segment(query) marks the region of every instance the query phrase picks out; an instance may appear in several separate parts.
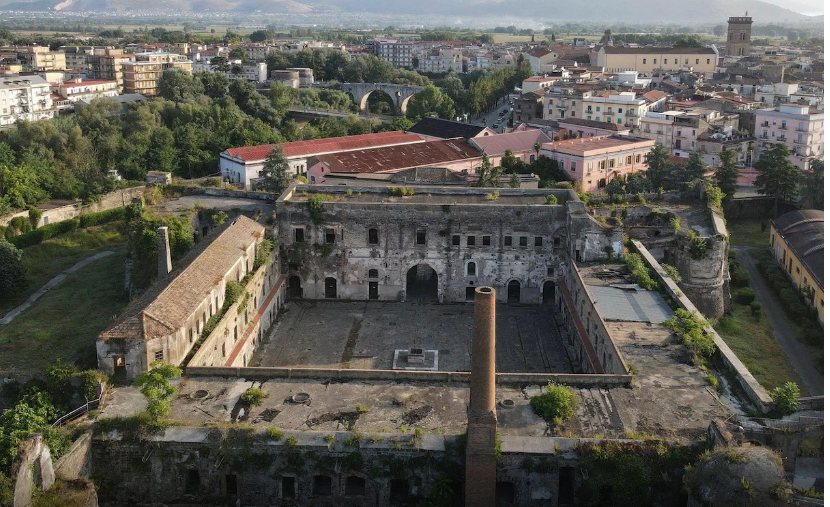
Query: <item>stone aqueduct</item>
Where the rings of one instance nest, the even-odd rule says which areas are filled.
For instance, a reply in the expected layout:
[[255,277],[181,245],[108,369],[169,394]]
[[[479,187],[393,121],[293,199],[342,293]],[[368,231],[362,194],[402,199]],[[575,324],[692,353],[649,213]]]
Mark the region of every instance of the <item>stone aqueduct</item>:
[[361,113],[368,109],[368,100],[371,93],[375,91],[379,91],[388,95],[391,99],[395,107],[395,114],[405,114],[409,99],[415,94],[424,88],[420,86],[405,85],[382,83],[341,83],[340,89],[351,96],[355,103],[359,105]]

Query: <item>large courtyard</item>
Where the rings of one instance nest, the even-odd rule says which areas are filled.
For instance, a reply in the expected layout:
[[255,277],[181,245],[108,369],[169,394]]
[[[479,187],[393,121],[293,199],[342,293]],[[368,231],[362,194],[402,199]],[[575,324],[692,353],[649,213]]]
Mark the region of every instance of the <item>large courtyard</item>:
[[[346,369],[392,369],[396,350],[423,349],[427,357],[426,366],[433,366],[434,351],[437,351],[437,371],[469,371],[472,333],[473,304],[446,305],[391,302],[327,302],[302,300],[287,303],[286,310],[252,359],[250,366],[273,367],[304,367]],[[572,373],[572,367],[555,322],[553,306],[519,306],[497,305],[497,371],[503,373]]]

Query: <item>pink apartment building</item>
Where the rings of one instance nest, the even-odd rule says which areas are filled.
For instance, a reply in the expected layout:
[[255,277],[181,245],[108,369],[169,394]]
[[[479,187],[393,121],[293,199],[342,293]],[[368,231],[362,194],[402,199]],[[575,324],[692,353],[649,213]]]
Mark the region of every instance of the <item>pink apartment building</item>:
[[823,111],[808,105],[786,103],[770,109],[760,109],[756,111],[755,128],[757,155],[777,143],[785,143],[792,153],[790,159],[797,167],[808,169],[812,159],[823,159],[823,121],[824,117]]
[[584,192],[599,192],[612,179],[619,176],[624,179],[631,174],[647,170],[646,155],[656,145],[656,140],[616,135],[609,136],[597,136],[547,143],[542,146],[541,153],[557,162],[562,170],[574,181],[580,181]]

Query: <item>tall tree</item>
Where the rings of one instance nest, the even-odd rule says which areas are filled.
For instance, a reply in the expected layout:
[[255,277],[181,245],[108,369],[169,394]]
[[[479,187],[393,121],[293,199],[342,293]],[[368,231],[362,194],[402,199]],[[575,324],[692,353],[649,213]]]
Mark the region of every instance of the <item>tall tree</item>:
[[178,103],[186,101],[197,96],[203,92],[201,81],[194,80],[188,72],[182,69],[172,69],[163,73],[158,82],[158,89],[159,95],[168,100]]
[[481,166],[479,166],[479,179],[475,185],[479,187],[499,187],[499,178],[504,170],[500,167],[494,167],[491,162],[488,156],[485,153],[482,158]]
[[654,189],[664,188],[669,181],[671,165],[669,164],[670,153],[663,145],[656,145],[646,156],[646,160],[648,167],[646,175]]
[[755,185],[758,193],[775,198],[775,216],[778,217],[778,206],[780,200],[791,201],[797,196],[799,184],[802,178],[802,171],[790,161],[790,149],[783,143],[775,143],[772,148],[763,151],[755,165],[755,169],[759,172]]
[[823,170],[824,162],[820,159],[814,159],[811,162],[809,171],[804,172],[803,176],[801,189],[803,200],[803,204],[806,208],[823,210],[823,193],[824,189],[823,178]]
[[439,118],[452,119],[455,115],[454,101],[451,98],[434,85],[430,84],[410,98],[407,107],[406,116],[411,119],[422,118],[429,116],[438,116]]
[[289,184],[289,163],[281,148],[276,145],[266,158],[263,168],[263,181],[261,185],[263,189],[274,194],[280,194]]
[[715,171],[715,180],[718,186],[728,198],[733,197],[737,189],[737,181],[739,172],[736,166],[737,152],[732,148],[722,151],[719,156],[721,164]]
[[152,363],[150,370],[139,374],[135,379],[134,384],[146,398],[148,402],[147,412],[152,422],[158,423],[169,414],[171,401],[177,390],[168,380],[181,376],[182,372],[178,367],[159,360]]

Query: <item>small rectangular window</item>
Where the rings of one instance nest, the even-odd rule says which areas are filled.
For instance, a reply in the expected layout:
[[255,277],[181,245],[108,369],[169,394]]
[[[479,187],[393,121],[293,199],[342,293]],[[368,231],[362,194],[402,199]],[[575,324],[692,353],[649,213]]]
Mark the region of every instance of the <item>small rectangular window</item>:
[[505,236],[504,239],[504,246],[512,246],[512,236]]
[[476,241],[476,237],[472,235],[468,236],[467,237],[467,246],[475,246]]
[[452,245],[455,246],[459,246],[460,244],[460,235],[453,235],[452,238]]
[[548,267],[547,268],[547,276],[550,277],[554,276],[555,272],[555,268],[550,266]]
[[534,240],[534,243],[536,247],[540,247],[543,246],[543,237],[539,236],[536,236]]
[[426,243],[426,230],[422,229],[418,229],[416,232],[416,244],[419,245],[425,245]]
[[553,242],[553,246],[555,247],[559,247],[561,243],[561,239],[558,237],[554,237]]
[[482,245],[485,246],[490,246],[491,244],[491,237],[486,235],[482,237]]
[[294,231],[294,236],[295,242],[300,243],[304,242],[304,228],[295,228]]
[[326,228],[325,231],[325,242],[328,244],[332,244],[335,242],[336,232],[335,234],[335,229],[331,228]]
[[374,245],[378,244],[378,230],[374,228],[370,228],[368,232],[368,243]]
[[526,247],[528,244],[528,238],[525,236],[521,236],[519,239],[519,246],[522,247]]
[[159,350],[154,353],[154,359],[158,361],[164,359],[164,354],[163,350]]
[[631,165],[632,163],[632,155],[631,157],[630,155],[626,157],[626,165]]
[[576,170],[576,161],[571,161],[570,164],[570,168],[571,172],[575,172]]

